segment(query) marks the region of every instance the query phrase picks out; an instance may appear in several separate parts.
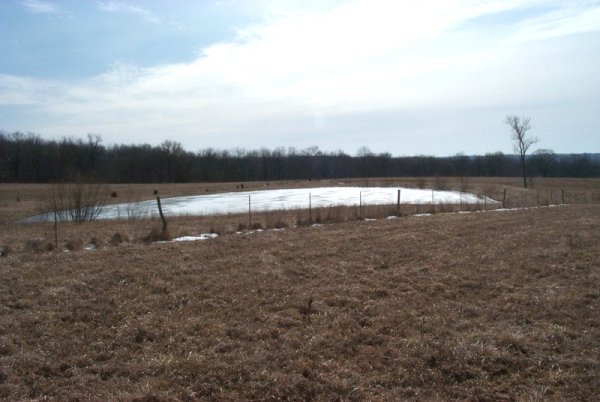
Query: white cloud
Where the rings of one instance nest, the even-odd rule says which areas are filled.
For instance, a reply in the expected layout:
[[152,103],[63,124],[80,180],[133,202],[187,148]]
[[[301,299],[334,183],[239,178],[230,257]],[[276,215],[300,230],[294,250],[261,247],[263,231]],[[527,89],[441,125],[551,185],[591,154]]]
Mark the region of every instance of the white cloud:
[[103,11],[110,12],[115,12],[130,13],[138,16],[149,22],[156,23],[160,23],[161,19],[149,10],[124,2],[117,2],[111,1],[107,2],[101,1],[97,2],[98,8]]
[[[499,119],[511,111],[543,104],[598,102],[597,57],[595,63],[581,63],[574,59],[561,57],[569,52],[577,57],[586,52],[585,43],[553,48],[552,54],[525,39],[531,38],[544,39],[574,33],[576,26],[586,26],[585,32],[599,29],[595,24],[596,7],[584,4],[574,8],[573,2],[554,2],[551,11],[522,23],[504,26],[501,37],[488,35],[484,28],[474,33],[461,29],[465,21],[505,11],[517,11],[539,4],[536,0],[478,1],[474,0],[374,1],[358,0],[339,4],[324,11],[277,9],[276,1],[266,23],[243,28],[236,39],[206,47],[198,58],[189,62],[144,68],[120,63],[102,75],[80,82],[41,81],[0,75],[0,104],[28,104],[56,120],[36,130],[60,135],[99,132],[119,143],[123,134],[131,135],[131,142],[158,142],[168,136],[192,147],[211,141],[222,146],[251,146],[250,137],[260,145],[270,145],[281,132],[288,136],[276,140],[292,145],[304,137],[322,139],[327,132],[335,143],[335,131],[357,132],[359,128],[366,135],[389,135],[403,127],[399,115],[427,115],[424,110],[449,110],[467,114],[482,108],[501,110]],[[97,4],[106,11],[135,13],[144,17],[144,11],[126,3],[105,2]],[[575,73],[579,80],[564,80]],[[359,125],[355,116],[366,116]],[[442,125],[428,122],[427,127]]]
[[517,31],[510,40],[514,42],[545,39],[595,31],[600,30],[600,5],[594,5],[590,7],[577,7],[561,9],[544,14],[527,20],[520,23]]
[[41,80],[30,78],[20,77],[4,74],[0,74],[0,106],[21,106],[25,105],[34,106],[39,106],[44,105],[46,96],[56,99],[60,90],[64,89],[65,85],[46,80]]
[[54,4],[49,2],[38,0],[25,0],[21,2],[28,10],[34,13],[53,13],[57,11],[57,6]]

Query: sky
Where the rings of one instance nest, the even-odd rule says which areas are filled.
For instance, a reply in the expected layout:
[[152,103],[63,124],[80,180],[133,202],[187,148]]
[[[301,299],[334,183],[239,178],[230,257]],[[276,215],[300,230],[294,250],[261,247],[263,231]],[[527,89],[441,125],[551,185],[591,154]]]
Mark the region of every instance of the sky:
[[341,150],[352,155],[365,146],[375,153],[388,152],[394,155],[429,155],[480,154],[495,152],[513,153],[510,129],[504,122],[509,114],[531,118],[530,135],[540,139],[531,149],[550,149],[558,153],[600,152],[600,0],[157,0],[138,1],[48,0],[0,0],[0,130],[30,132],[52,139],[100,134],[103,144],[159,144],[165,140],[179,141],[187,150],[278,147],[303,149],[314,145],[325,151]]

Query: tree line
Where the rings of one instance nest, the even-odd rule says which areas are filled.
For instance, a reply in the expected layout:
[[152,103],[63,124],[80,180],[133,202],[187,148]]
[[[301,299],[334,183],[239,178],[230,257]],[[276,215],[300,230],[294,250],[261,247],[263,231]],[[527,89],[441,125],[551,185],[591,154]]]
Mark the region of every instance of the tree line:
[[[338,178],[421,176],[518,176],[522,174],[519,155],[510,155],[497,152],[474,156],[459,154],[446,157],[422,156],[393,156],[388,153],[374,153],[364,146],[353,156],[341,151],[325,152],[314,146],[305,149],[285,148],[249,150],[238,148],[231,150],[217,150],[208,148],[193,152],[185,150],[180,143],[168,140],[157,146],[147,145],[103,145],[100,136],[90,134],[85,138],[63,138],[59,140],[46,140],[35,134],[0,132],[0,182],[34,182],[43,183],[71,181],[80,178],[113,183],[259,181],[305,179],[312,180]],[[550,150],[540,149],[527,156],[529,176],[558,177],[600,177],[600,157],[596,154],[557,154]]]

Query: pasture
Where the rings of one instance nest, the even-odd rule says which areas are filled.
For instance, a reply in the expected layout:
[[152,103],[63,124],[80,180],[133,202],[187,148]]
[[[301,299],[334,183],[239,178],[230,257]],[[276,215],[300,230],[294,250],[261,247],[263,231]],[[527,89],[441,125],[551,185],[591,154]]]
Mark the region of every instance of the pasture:
[[[159,221],[138,219],[58,224],[59,247],[54,246],[54,227],[49,223],[18,225],[13,221],[40,212],[51,193],[51,185],[0,184],[0,243],[3,253],[0,263],[0,399],[247,400],[595,400],[600,396],[600,327],[600,180],[536,179],[533,189],[520,189],[518,179],[403,178],[310,182],[264,183],[242,183],[164,185],[107,185],[107,191],[117,193],[116,202],[151,199],[154,189],[163,197],[273,188],[292,188],[328,185],[381,185],[463,190],[496,198],[508,188],[510,210],[496,211],[470,207],[458,214],[454,206],[405,205],[396,219],[387,219],[395,206],[337,207],[310,211],[278,211],[254,216],[263,231],[250,228],[245,214],[168,218],[172,237],[214,232],[219,236],[196,242],[152,243],[142,240]],[[566,206],[559,197],[562,189],[567,195]],[[96,245],[94,250],[83,249],[88,242]]]

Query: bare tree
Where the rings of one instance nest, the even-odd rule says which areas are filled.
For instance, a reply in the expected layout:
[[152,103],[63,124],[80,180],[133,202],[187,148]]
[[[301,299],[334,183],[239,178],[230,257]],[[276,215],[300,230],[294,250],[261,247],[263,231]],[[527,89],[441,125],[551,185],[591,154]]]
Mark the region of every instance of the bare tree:
[[531,129],[530,122],[530,117],[507,116],[505,122],[510,127],[512,132],[513,148],[515,152],[518,152],[521,164],[524,188],[527,188],[526,154],[530,147],[532,145],[540,141],[537,137],[531,137],[527,135],[527,131]]

